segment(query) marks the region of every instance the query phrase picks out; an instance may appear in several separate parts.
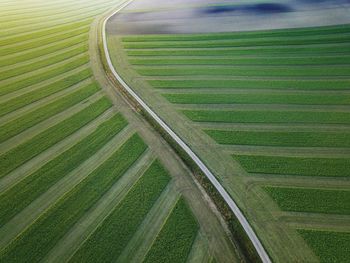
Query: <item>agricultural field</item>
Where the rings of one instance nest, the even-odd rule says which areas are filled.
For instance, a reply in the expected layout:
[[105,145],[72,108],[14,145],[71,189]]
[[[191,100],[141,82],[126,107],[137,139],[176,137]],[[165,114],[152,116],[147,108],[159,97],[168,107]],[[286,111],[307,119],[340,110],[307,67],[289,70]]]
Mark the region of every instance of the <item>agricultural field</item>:
[[185,33],[172,34],[168,32],[139,32],[141,27],[116,29],[124,17],[141,11],[131,7],[119,16],[114,17],[107,26],[109,47],[114,65],[123,78],[151,107],[206,163],[238,204],[254,228],[273,261],[278,262],[347,262],[350,257],[350,112],[350,24],[238,32],[214,33]]
[[143,117],[134,110],[107,78],[100,57],[98,31],[105,16],[125,2],[118,0],[69,1],[65,0],[16,0],[12,1],[0,0],[0,263],[35,262],[154,262],[154,256],[165,262],[240,262],[242,258],[220,215],[188,169],[170,147]]

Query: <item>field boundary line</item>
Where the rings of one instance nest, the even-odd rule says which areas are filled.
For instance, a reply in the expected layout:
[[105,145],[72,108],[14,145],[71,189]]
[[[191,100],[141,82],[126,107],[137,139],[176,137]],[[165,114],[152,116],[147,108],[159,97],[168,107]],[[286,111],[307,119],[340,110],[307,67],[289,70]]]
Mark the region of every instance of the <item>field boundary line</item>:
[[105,18],[102,23],[102,42],[104,51],[104,55],[110,71],[111,71],[115,79],[119,82],[129,95],[133,97],[136,101],[151,117],[156,123],[162,127],[165,131],[191,158],[220,194],[238,220],[252,243],[263,263],[270,263],[271,261],[269,256],[256,234],[235,202],[216,178],[205,164],[201,160],[181,138],[158,116],[126,83],[116,71],[112,63],[107,44],[106,29],[106,25],[108,20],[133,1],[129,0],[121,5],[120,7]]

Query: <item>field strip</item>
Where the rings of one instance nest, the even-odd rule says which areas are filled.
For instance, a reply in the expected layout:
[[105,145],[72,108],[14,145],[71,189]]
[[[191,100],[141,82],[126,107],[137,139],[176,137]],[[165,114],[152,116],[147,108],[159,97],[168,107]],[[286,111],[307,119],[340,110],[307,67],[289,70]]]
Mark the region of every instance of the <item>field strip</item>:
[[14,217],[5,225],[0,230],[1,235],[0,244],[0,250],[7,246],[13,239],[19,235],[32,224],[34,224],[40,215],[50,208],[67,193],[86,178],[89,174],[106,161],[130,136],[130,129],[128,128],[123,130],[120,134],[117,134],[114,138],[95,154],[74,170],[63,178],[42,195],[33,202]]
[[282,212],[280,216],[281,220],[282,220],[294,228],[303,229],[314,229],[334,231],[339,231],[350,232],[350,227],[348,223],[350,219],[350,216],[344,215],[319,214],[307,213]]
[[[87,85],[92,84],[93,78],[89,77],[75,84],[60,91],[50,94],[47,96],[33,101],[29,104],[23,106],[16,109],[14,109],[2,117],[0,113],[0,123],[4,124],[36,110],[41,107],[49,104],[63,97],[73,93],[78,90]],[[31,93],[25,93],[25,95],[21,95],[25,98],[31,99],[28,95]],[[15,102],[21,96],[19,96],[12,99],[11,101]],[[34,90],[33,95],[36,90]]]
[[100,199],[96,205],[75,224],[45,257],[41,262],[59,263],[68,261],[69,259],[74,253],[108,216],[113,210],[124,198],[133,185],[137,182],[144,172],[154,159],[152,152],[148,150],[143,155],[136,163],[132,165],[116,184]]
[[59,62],[52,64],[46,66],[46,67],[27,72],[18,76],[13,77],[6,79],[4,79],[0,81],[0,85],[7,86],[12,85],[16,85],[16,83],[25,81],[27,79],[33,77],[40,76],[41,74],[45,75],[44,74],[53,70],[57,67],[61,67],[66,65],[67,64],[77,62],[83,59],[84,59],[85,63],[80,63],[83,64],[88,63],[88,59],[86,51],[78,54]]
[[234,103],[230,104],[174,104],[173,107],[178,110],[202,110],[200,109],[213,111],[228,110],[240,110],[253,111],[257,110],[266,111],[281,111],[285,112],[292,111],[317,112],[350,112],[350,107],[347,105],[291,105],[280,103],[282,104],[237,104]]
[[83,71],[88,70],[89,70],[89,66],[88,64],[84,64],[84,65],[78,67],[53,77],[47,79],[37,84],[32,84],[29,86],[16,90],[13,91],[0,96],[0,104],[2,104],[8,101],[29,93],[40,89],[50,85],[59,81],[62,81],[67,78],[75,75]]
[[166,220],[175,206],[181,194],[176,190],[175,184],[171,181],[148,213],[139,227],[118,258],[115,262],[142,262],[147,252],[150,248],[160,231]]
[[13,185],[27,176],[31,174],[40,168],[48,162],[64,152],[74,145],[76,142],[90,134],[92,130],[96,129],[98,126],[113,115],[114,109],[110,109],[91,122],[80,129],[76,132],[57,143],[48,149],[42,152],[24,164],[14,170],[8,174],[4,177],[0,179],[0,192],[4,191]]
[[297,156],[302,157],[338,157],[342,158],[346,157],[350,158],[350,148],[311,147],[286,147],[264,146],[259,146],[237,145],[221,145],[222,149],[228,154],[247,155],[258,155],[281,156],[288,156],[293,157]]
[[210,250],[208,246],[208,242],[201,232],[199,231],[195,240],[192,246],[192,248],[190,253],[187,258],[186,263],[200,263],[198,262],[205,263],[210,263],[210,258],[211,260],[210,254]]

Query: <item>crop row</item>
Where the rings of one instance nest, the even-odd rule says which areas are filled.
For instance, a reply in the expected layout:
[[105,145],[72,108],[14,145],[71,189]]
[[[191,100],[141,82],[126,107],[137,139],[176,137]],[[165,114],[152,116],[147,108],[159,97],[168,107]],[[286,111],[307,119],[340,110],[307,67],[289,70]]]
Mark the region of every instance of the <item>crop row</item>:
[[162,94],[166,99],[172,103],[185,104],[285,104],[308,105],[350,105],[350,94],[333,94],[335,93],[326,94],[306,93],[288,94],[260,92],[256,92],[254,93],[225,93],[227,94],[217,93],[213,96],[213,94],[197,93],[184,94],[179,93],[175,94]]
[[199,226],[191,211],[183,199],[180,199],[176,205],[156,239],[147,254],[144,261],[146,263],[164,262],[185,263],[190,252],[198,231]]
[[297,131],[293,132],[289,131],[284,132],[270,131],[244,131],[222,130],[204,130],[207,134],[220,144],[250,145],[269,146],[276,146],[299,147],[350,147],[350,132],[320,132],[322,131],[302,132]]
[[170,178],[168,174],[157,160],[134,185],[122,201],[104,221],[99,227],[80,248],[69,262],[114,262],[122,252],[155,202],[160,195],[167,184]]
[[157,66],[136,66],[135,69],[140,75],[147,76],[214,76],[257,77],[325,77],[348,76],[350,71],[350,66],[344,66],[334,67],[318,66],[309,67],[305,66],[233,66],[169,66],[165,67]]
[[281,209],[285,211],[302,212],[324,213],[333,214],[339,214],[350,215],[350,190],[345,190],[302,188],[276,187],[263,187],[275,201]]
[[93,155],[106,144],[128,124],[120,114],[117,114],[98,126],[92,133],[78,142],[69,149],[47,163],[39,169],[22,180],[0,195],[0,226],[4,225],[10,219],[47,190],[58,181],[76,168]]
[[129,60],[130,64],[135,65],[243,65],[241,66],[250,65],[254,66],[257,65],[279,65],[284,66],[288,65],[292,66],[297,65],[335,65],[350,64],[349,59],[350,61],[350,56],[335,56],[313,57],[245,57],[231,57],[225,56],[212,58],[206,57],[179,58],[176,56],[170,56],[172,57],[161,58],[163,57],[153,58],[147,58],[149,57],[141,58],[130,58]]
[[24,143],[14,148],[0,156],[0,178],[4,176],[48,148],[72,134],[96,118],[112,106],[110,101],[105,97],[92,104],[83,110],[44,131],[30,139]]
[[0,94],[1,95],[3,95],[32,85],[37,84],[50,78],[52,78],[69,71],[79,67],[89,62],[89,57],[88,55],[84,55],[77,58],[71,61],[55,67],[51,69],[41,71],[41,72],[30,77],[25,78],[25,79],[14,82],[5,86],[1,89]]
[[350,232],[344,232],[328,231],[305,229],[299,229],[298,231],[311,247],[318,257],[321,263],[338,262],[348,262],[350,254],[349,248],[350,240]]
[[238,161],[247,172],[252,173],[287,175],[310,176],[340,177],[350,177],[350,158],[339,158],[293,157],[276,156],[258,155],[236,155],[234,155],[234,159]]
[[16,119],[12,120],[9,122],[1,126],[0,133],[0,143],[1,143],[14,136],[50,117],[67,109],[84,100],[95,93],[100,89],[96,84],[97,83],[92,83],[70,94],[58,99],[55,101],[47,105],[45,105],[31,112],[25,114]]
[[85,52],[87,51],[87,45],[83,45],[73,49],[51,57],[49,59],[45,59],[32,63],[28,65],[21,66],[3,71],[0,72],[0,81],[9,78],[24,74],[44,67],[52,65],[70,58]]
[[54,205],[29,227],[23,234],[18,237],[11,243],[4,250],[0,252],[0,261],[5,262],[18,262],[19,259],[26,259],[27,262],[39,262],[63,236],[107,191],[112,185],[116,183],[128,168],[137,160],[147,147],[138,135],[134,135],[125,143],[104,163],[90,174]]
[[89,78],[92,74],[90,69],[86,69],[74,74],[69,76],[63,79],[30,92],[24,94],[14,98],[5,102],[0,105],[0,116],[3,116],[13,111],[23,107],[48,96],[68,88],[72,86],[77,84],[85,79]]
[[325,112],[317,111],[319,112],[299,111],[290,111],[256,110],[245,111],[241,110],[185,110],[181,111],[190,119],[197,122],[214,122],[237,123],[307,123],[340,124],[350,124],[350,112]]
[[336,26],[327,26],[306,28],[290,29],[266,30],[239,32],[220,33],[200,34],[179,34],[167,35],[163,34],[155,35],[143,35],[127,36],[122,39],[126,42],[134,42],[157,41],[203,41],[223,39],[241,39],[250,38],[273,37],[294,37],[315,36],[336,35],[344,33],[349,33],[349,25],[338,25]]

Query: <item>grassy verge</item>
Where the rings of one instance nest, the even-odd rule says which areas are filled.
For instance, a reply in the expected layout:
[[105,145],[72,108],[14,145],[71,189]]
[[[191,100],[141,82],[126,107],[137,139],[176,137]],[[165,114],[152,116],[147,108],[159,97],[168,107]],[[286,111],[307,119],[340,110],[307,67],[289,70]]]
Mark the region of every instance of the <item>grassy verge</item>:
[[85,138],[80,141],[71,148],[49,162],[32,174],[28,176],[8,190],[4,192],[0,195],[0,227],[52,186],[55,183],[72,171],[94,154],[106,144],[128,124],[120,114],[118,114],[100,125],[98,128]]
[[213,94],[194,93],[188,94],[189,93],[178,94],[162,94],[168,101],[172,103],[183,104],[283,104],[306,105],[350,105],[350,95],[344,94],[340,95],[336,94],[315,94],[313,93],[293,94],[259,93],[257,92],[253,94],[221,94],[221,93],[213,95]]
[[350,232],[339,232],[325,231],[313,230],[301,229],[297,231],[303,236],[303,237],[319,258],[321,263],[338,262],[348,262],[350,255],[349,242],[350,244]]
[[276,202],[281,209],[285,211],[318,213],[335,214],[350,215],[350,191],[348,190],[321,189],[303,188],[281,187],[263,187]]
[[336,124],[350,124],[350,113],[346,112],[319,112],[297,111],[267,111],[269,110],[259,111],[254,110],[248,111],[241,111],[237,110],[227,111],[219,110],[221,111],[205,110],[185,110],[181,111],[190,119],[197,122],[215,122],[238,123],[313,123]]
[[37,109],[32,112],[27,113],[18,118],[11,121],[2,126],[0,130],[0,143],[5,141],[10,138],[48,118],[53,116],[71,107],[87,98],[97,92],[99,88],[96,83],[92,83],[73,93],[65,96],[47,105],[45,105]]
[[184,200],[180,199],[173,210],[171,214],[164,225],[146,256],[144,262],[163,262],[176,263],[185,262],[190,252],[198,231],[199,227],[193,215]]
[[86,213],[123,174],[140,156],[146,150],[146,146],[139,136],[134,135],[103,164],[94,171],[71,191],[68,193],[45,213],[21,235],[16,238],[6,249],[0,252],[0,261],[9,263],[24,259],[28,262],[39,262],[49,251],[78,220],[82,215]]
[[204,130],[207,134],[220,144],[252,145],[267,146],[278,146],[301,147],[350,147],[350,133],[342,132],[285,132],[263,131],[242,131],[210,130]]
[[167,184],[170,179],[169,175],[157,160],[134,185],[123,200],[105,220],[103,223],[90,237],[75,254],[69,262],[111,262],[116,261],[119,256],[149,211]]
[[19,96],[12,99],[0,105],[0,116],[3,116],[13,111],[30,104],[46,97],[53,94],[63,90],[77,84],[85,79],[89,78],[92,74],[90,69],[85,69],[73,75],[71,75],[61,80],[55,82],[33,91]]
[[4,176],[13,170],[37,155],[75,132],[96,118],[112,106],[110,101],[104,97],[90,106],[67,119],[53,126],[32,138],[26,142],[7,152],[0,156],[0,178]]
[[350,158],[322,158],[300,157],[289,157],[269,156],[247,155],[235,155],[234,158],[242,165],[244,169],[250,173],[274,174],[289,175],[314,176],[343,177],[350,177]]
[[14,82],[1,89],[0,94],[1,95],[2,95],[21,89],[48,79],[59,75],[79,67],[89,62],[89,57],[87,54],[86,56],[80,57],[72,61],[59,66],[55,67],[52,69],[46,70],[37,74],[19,81]]

